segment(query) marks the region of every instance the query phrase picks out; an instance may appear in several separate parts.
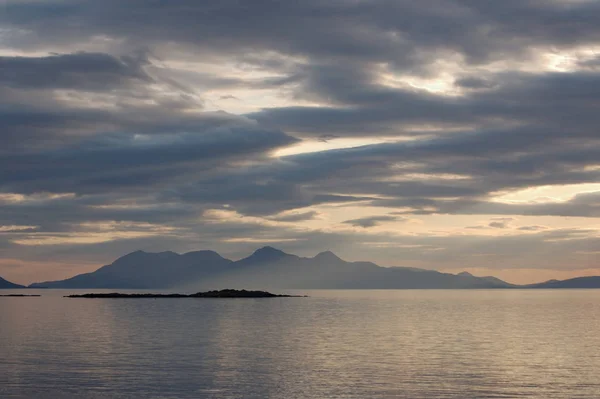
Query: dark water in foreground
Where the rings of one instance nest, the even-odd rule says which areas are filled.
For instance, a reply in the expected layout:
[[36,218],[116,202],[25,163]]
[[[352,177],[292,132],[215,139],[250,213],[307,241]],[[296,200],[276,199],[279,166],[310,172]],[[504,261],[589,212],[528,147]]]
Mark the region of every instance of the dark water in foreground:
[[600,290],[390,291],[303,291],[311,298],[233,299],[67,299],[60,296],[74,291],[46,291],[41,298],[0,298],[0,398],[416,398],[600,398]]

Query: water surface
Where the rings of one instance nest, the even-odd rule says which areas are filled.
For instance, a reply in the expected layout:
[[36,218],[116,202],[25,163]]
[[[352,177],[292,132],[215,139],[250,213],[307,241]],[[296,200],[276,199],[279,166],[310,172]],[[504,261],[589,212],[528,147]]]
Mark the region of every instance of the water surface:
[[473,290],[301,291],[311,298],[227,299],[70,299],[60,297],[77,291],[29,290],[20,292],[43,294],[41,298],[0,298],[0,398],[333,398],[600,398],[600,290]]

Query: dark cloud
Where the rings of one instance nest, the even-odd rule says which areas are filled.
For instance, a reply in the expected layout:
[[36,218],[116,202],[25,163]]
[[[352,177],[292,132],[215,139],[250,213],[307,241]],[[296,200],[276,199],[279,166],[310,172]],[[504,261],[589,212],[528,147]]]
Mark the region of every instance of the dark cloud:
[[219,130],[199,133],[143,137],[125,134],[121,135],[103,136],[94,140],[84,141],[76,145],[56,150],[25,154],[7,155],[0,158],[0,189],[11,192],[33,193],[37,192],[80,193],[100,192],[110,189],[119,189],[123,191],[142,186],[145,190],[162,183],[176,181],[183,183],[198,170],[206,173],[210,170],[227,165],[231,160],[239,161],[294,142],[292,138],[280,132],[271,132],[247,128],[249,129]]
[[2,24],[20,29],[8,37],[8,42],[20,46],[36,46],[66,42],[82,42],[101,35],[139,43],[176,42],[214,51],[268,50],[326,58],[365,59],[381,62],[386,61],[405,66],[415,66],[443,54],[459,53],[471,62],[483,62],[493,59],[501,59],[514,54],[521,57],[537,46],[563,47],[596,42],[600,37],[597,21],[600,8],[595,2],[507,1],[492,5],[474,1],[455,1],[429,0],[420,2],[380,0],[372,2],[344,2],[325,3],[314,1],[287,3],[265,0],[244,4],[234,1],[225,1],[214,4],[184,0],[150,2],[135,0],[125,3],[111,0],[100,3],[89,1],[63,1],[36,3],[10,1],[4,7]]
[[370,197],[347,195],[332,195],[305,187],[301,184],[281,180],[263,181],[264,176],[234,172],[230,174],[225,174],[215,179],[200,180],[168,191],[164,193],[163,199],[211,205],[217,207],[228,205],[241,212],[248,215],[273,215],[283,211],[297,209],[322,204],[349,203],[367,201],[374,199]]
[[40,196],[17,202],[0,202],[0,225],[10,225],[25,226],[34,225],[38,226],[36,231],[48,233],[76,231],[81,223],[91,223],[111,221],[122,222],[150,223],[160,225],[176,224],[182,221],[193,219],[202,213],[202,208],[181,204],[159,204],[151,197],[147,198],[123,197],[122,193],[114,194],[99,194],[92,196]]
[[[521,132],[525,126],[539,131],[538,136],[542,136],[542,131],[549,130],[543,137],[555,140],[565,138],[565,131],[572,138],[596,138],[594,127],[600,121],[593,105],[600,96],[599,85],[600,73],[593,72],[569,74],[561,73],[503,73],[493,78],[498,84],[493,90],[475,91],[460,97],[435,95],[422,91],[387,87],[363,77],[356,77],[356,71],[347,72],[348,66],[323,71],[318,68],[311,71],[318,77],[313,77],[300,86],[298,95],[307,99],[332,102],[330,106],[298,106],[269,108],[249,116],[275,127],[308,135],[321,135],[324,131],[346,136],[385,135],[409,137],[414,134],[403,134],[406,129],[420,125],[437,126],[442,134],[450,128],[477,128],[502,126],[515,126],[515,133],[507,131],[505,135],[497,134],[493,140],[498,143],[508,142]],[[365,69],[361,74],[367,74],[369,70]],[[525,141],[532,136],[523,136]]]
[[107,91],[137,82],[151,82],[152,80],[143,69],[148,62],[144,55],[115,57],[107,54],[78,52],[70,54],[58,54],[45,57],[0,57],[0,85],[4,85],[14,88],[39,89],[67,89],[101,91]]
[[596,56],[595,57],[589,58],[582,60],[580,60],[576,63],[579,67],[591,70],[597,70],[600,66],[600,57]]
[[482,78],[474,77],[465,77],[455,81],[455,84],[463,88],[472,89],[489,89],[495,87],[496,85],[495,83]]
[[511,224],[516,219],[512,218],[493,218],[491,222],[487,225],[493,228],[504,229],[509,228]]

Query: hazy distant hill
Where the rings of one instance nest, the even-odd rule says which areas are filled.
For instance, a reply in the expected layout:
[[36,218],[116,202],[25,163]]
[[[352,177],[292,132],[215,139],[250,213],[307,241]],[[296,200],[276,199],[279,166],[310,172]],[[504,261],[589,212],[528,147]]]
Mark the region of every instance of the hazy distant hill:
[[396,267],[390,268],[382,267],[370,262],[346,262],[329,251],[321,253],[312,258],[304,258],[288,254],[270,247],[266,247],[258,250],[249,257],[233,263],[232,268],[234,272],[211,277],[208,283],[215,286],[284,288],[361,289],[378,289],[445,288],[498,288],[510,285],[503,282],[493,282],[469,275],[456,275],[421,269]]
[[560,289],[579,288],[583,289],[588,288],[600,288],[600,276],[592,276],[588,277],[582,277],[574,278],[566,280],[551,280],[546,282],[530,285],[526,288],[545,288]]
[[14,289],[25,288],[25,287],[21,285],[15,284],[4,279],[0,277],[0,289]]
[[382,267],[370,262],[346,262],[329,251],[321,253],[312,258],[305,258],[283,252],[271,247],[265,247],[256,251],[250,256],[235,262],[224,258],[212,251],[198,251],[180,255],[173,252],[152,253],[137,251],[124,256],[92,273],[82,274],[66,280],[36,283],[30,287],[67,288],[98,288],[153,289],[189,286],[195,289],[201,287],[213,288],[222,287],[258,289],[267,288],[292,288],[307,289],[311,288],[384,289],[443,288],[497,288],[512,287],[508,283],[492,278],[480,278],[467,273],[457,275],[422,269],[395,267],[390,268]]

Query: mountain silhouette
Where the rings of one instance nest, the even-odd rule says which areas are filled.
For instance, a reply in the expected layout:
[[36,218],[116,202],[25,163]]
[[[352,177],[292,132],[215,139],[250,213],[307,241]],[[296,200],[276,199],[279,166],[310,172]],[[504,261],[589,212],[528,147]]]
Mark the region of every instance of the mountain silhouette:
[[575,279],[522,286],[513,285],[494,277],[478,277],[466,272],[455,274],[408,267],[382,267],[370,262],[347,262],[330,251],[322,252],[311,258],[301,257],[267,246],[257,250],[248,257],[235,261],[223,258],[216,252],[207,250],[178,254],[170,251],[157,253],[138,251],[126,255],[91,273],[81,274],[65,280],[34,283],[29,287],[66,288],[95,288],[146,289],[185,288],[189,289],[223,287],[254,289],[448,289],[501,288],[600,288],[600,277]]
[[551,280],[541,283],[526,286],[529,288],[556,289],[571,289],[600,288],[600,276],[592,276],[588,277],[580,277],[564,280]]
[[253,254],[248,257],[236,262],[236,266],[246,266],[260,264],[266,264],[268,263],[286,261],[292,259],[292,258],[297,259],[298,257],[294,255],[288,254],[282,251],[275,248],[268,246],[256,250]]
[[341,261],[341,258],[340,258],[332,252],[330,251],[325,251],[318,254],[313,258],[314,260],[323,261],[337,262]]
[[94,288],[155,289],[190,286],[194,288],[224,286],[242,288],[297,288],[301,289],[316,288],[460,288],[498,288],[511,286],[501,280],[491,281],[470,275],[456,275],[429,270],[396,267],[392,268],[381,267],[371,262],[346,262],[330,251],[322,252],[312,258],[305,258],[286,253],[278,249],[268,246],[256,250],[252,255],[235,262],[224,258],[214,251],[199,251],[186,253],[181,255],[170,251],[157,253],[138,251],[126,255],[91,273],[81,274],[65,280],[34,283],[29,287],[64,288]]
[[136,251],[118,259],[111,264],[102,267],[94,272],[78,275],[65,280],[36,283],[29,286],[33,288],[106,288],[141,289],[166,288],[180,286],[187,282],[199,280],[213,274],[224,271],[234,262],[223,258],[217,253],[213,251],[199,251],[191,252],[181,255],[170,251],[157,253],[152,253],[141,251]]
[[0,289],[15,289],[26,288],[25,286],[19,285],[8,281],[0,277]]

